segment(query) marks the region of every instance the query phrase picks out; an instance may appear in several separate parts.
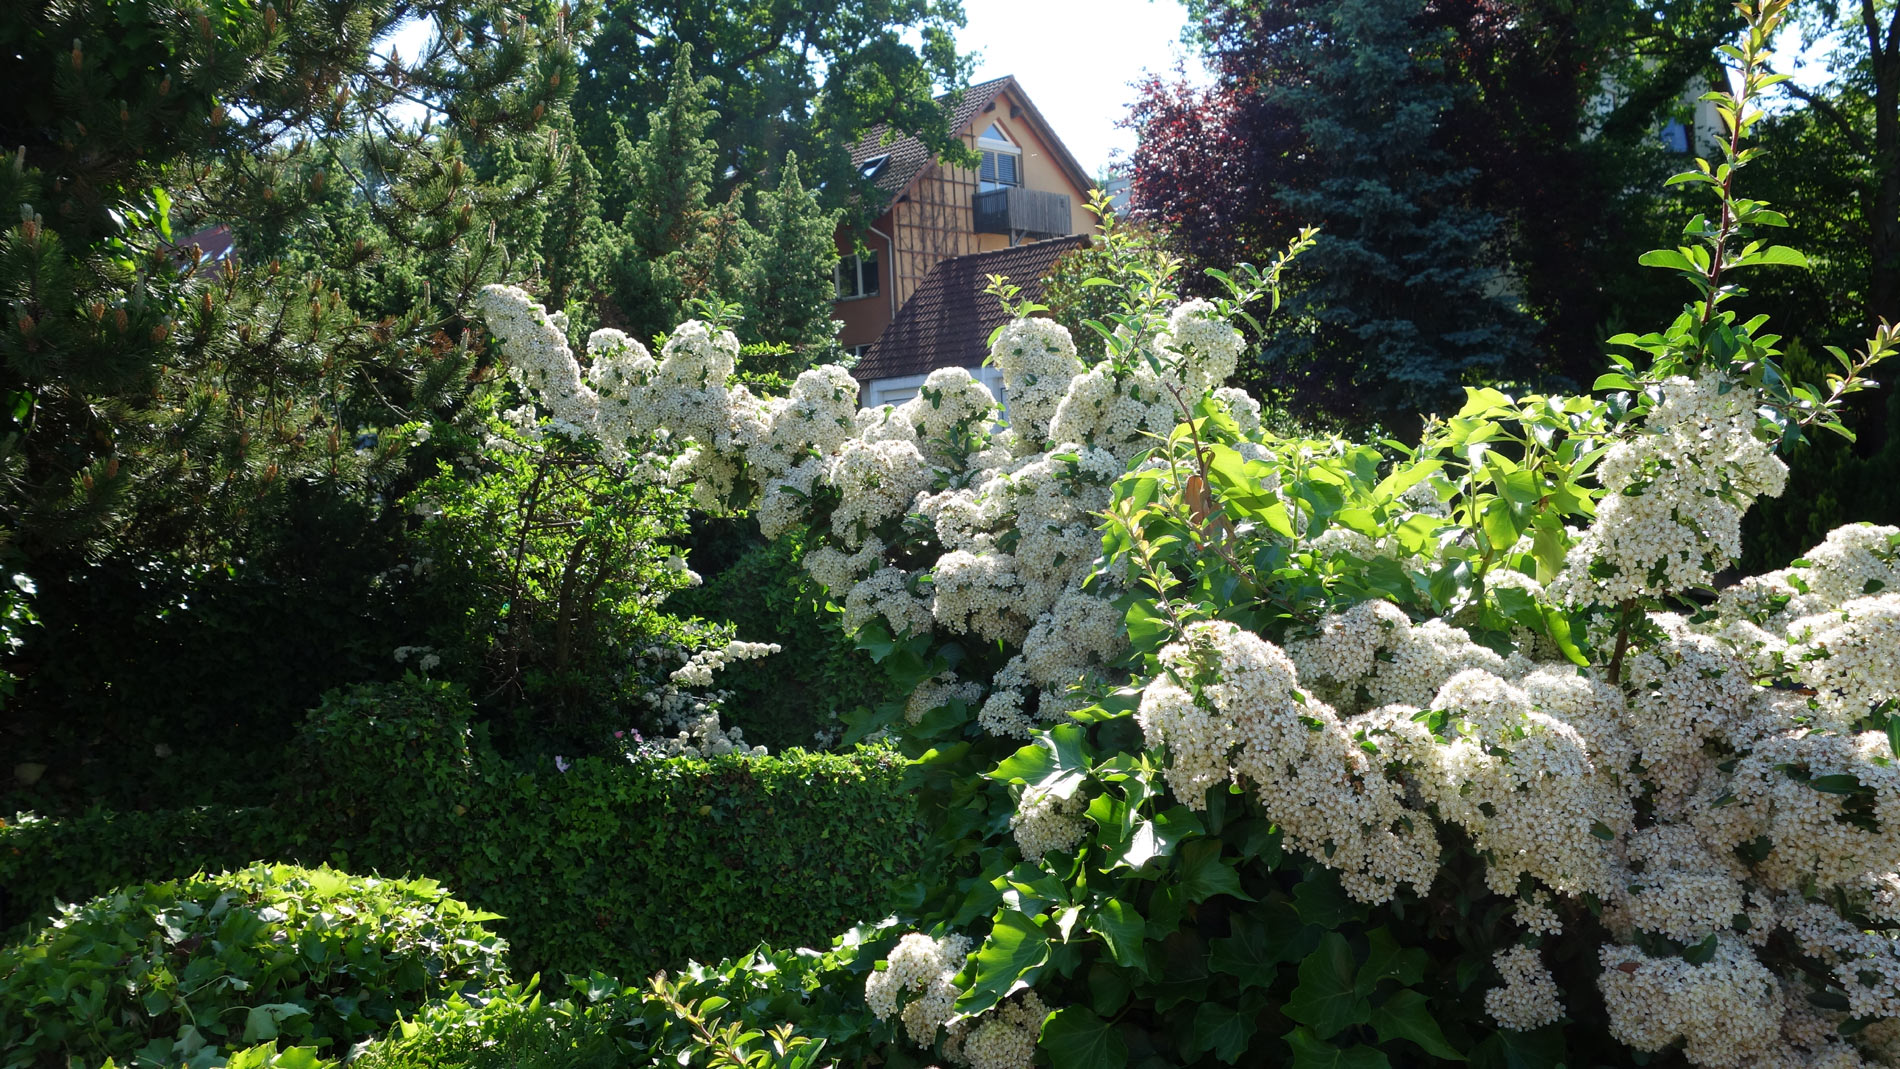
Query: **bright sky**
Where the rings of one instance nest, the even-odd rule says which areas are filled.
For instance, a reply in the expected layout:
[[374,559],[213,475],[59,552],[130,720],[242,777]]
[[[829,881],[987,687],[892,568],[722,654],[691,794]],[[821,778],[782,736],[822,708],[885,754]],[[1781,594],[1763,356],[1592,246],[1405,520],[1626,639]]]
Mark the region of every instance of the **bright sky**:
[[962,0],[967,22],[958,35],[960,51],[978,54],[973,82],[1012,74],[1083,167],[1093,175],[1109,162],[1116,149],[1126,156],[1135,147],[1134,131],[1117,127],[1136,95],[1131,84],[1147,70],[1169,76],[1179,59],[1187,55],[1189,76],[1199,83],[1208,80],[1201,64],[1180,43],[1180,33],[1189,18],[1179,0]]

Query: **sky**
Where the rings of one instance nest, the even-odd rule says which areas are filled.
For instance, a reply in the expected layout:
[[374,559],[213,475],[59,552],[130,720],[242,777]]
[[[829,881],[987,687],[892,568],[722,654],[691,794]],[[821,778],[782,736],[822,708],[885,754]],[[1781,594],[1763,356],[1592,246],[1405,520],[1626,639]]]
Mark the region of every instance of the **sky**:
[[1073,155],[1091,175],[1098,173],[1117,149],[1125,156],[1135,148],[1134,131],[1117,127],[1136,95],[1131,84],[1147,71],[1168,75],[1183,56],[1187,56],[1190,77],[1200,83],[1208,80],[1199,62],[1178,41],[1189,18],[1179,0],[963,0],[967,25],[957,34],[960,51],[978,55],[973,82],[1012,74]]

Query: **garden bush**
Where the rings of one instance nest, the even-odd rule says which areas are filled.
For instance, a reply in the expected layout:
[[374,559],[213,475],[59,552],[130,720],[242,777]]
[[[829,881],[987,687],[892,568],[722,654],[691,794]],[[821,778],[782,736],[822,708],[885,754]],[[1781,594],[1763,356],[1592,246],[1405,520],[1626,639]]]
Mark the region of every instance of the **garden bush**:
[[331,870],[260,864],[230,873],[127,887],[63,910],[57,920],[26,941],[0,951],[0,1044],[9,1067],[64,1065],[72,1057],[93,1065],[106,1058],[149,1064],[203,1064],[234,1048],[275,1040],[341,1054],[357,1041],[379,1034],[403,1014],[449,992],[495,987],[505,982],[505,943],[480,925],[493,916],[472,911],[433,881],[384,880]]
[[742,953],[762,940],[822,944],[859,917],[887,911],[892,880],[916,878],[924,836],[912,797],[899,788],[903,763],[892,750],[869,748],[846,754],[787,753],[765,757],[574,759],[516,767],[488,748],[472,745],[467,697],[450,686],[413,677],[393,685],[336,691],[313,713],[292,750],[300,755],[271,807],[191,809],[14,821],[0,829],[0,930],[12,929],[117,886],[264,861],[334,864],[354,871],[436,878],[491,913],[523,972],[586,973],[599,969],[626,977]]
[[906,696],[894,690],[886,673],[835,625],[836,608],[799,564],[803,546],[792,536],[769,542],[759,538],[755,522],[747,518],[708,521],[697,526],[692,563],[705,577],[704,585],[675,594],[668,607],[731,626],[738,639],[778,643],[782,651],[770,657],[729,666],[719,680],[729,721],[745,730],[746,737],[776,750],[788,746],[819,748],[840,738],[848,716]]
[[753,501],[765,534],[802,533],[806,569],[844,603],[844,626],[916,687],[907,705],[859,726],[896,735],[949,866],[854,956],[886,1066],[952,1061],[983,1069],[1260,1064],[1369,1067],[1461,1059],[1489,1067],[1672,1062],[1712,1066],[1891,1064],[1900,1060],[1900,689],[1891,664],[1900,629],[1900,530],[1842,527],[1789,567],[1726,586],[1745,512],[1786,485],[1779,449],[1831,428],[1873,364],[1900,352],[1900,331],[1885,325],[1819,387],[1783,377],[1778,337],[1736,311],[1742,269],[1806,263],[1768,236],[1785,218],[1739,193],[1767,41],[1785,0],[1749,7],[1736,92],[1712,94],[1729,130],[1721,159],[1675,177],[1713,205],[1643,263],[1687,280],[1696,296],[1664,330],[1612,339],[1624,354],[1587,396],[1515,396],[1472,386],[1463,407],[1409,443],[1283,438],[1262,428],[1258,402],[1222,385],[1235,368],[1250,303],[1269,303],[1305,232],[1274,265],[1214,274],[1224,298],[1180,302],[1169,265],[1117,270],[1121,309],[1099,324],[1105,356],[1089,367],[1059,324],[1018,316],[992,340],[1011,406],[1005,430],[991,394],[963,368],[939,369],[905,405],[857,413],[851,383],[834,367],[805,372],[784,399],[729,385],[734,338],[689,322],[655,356],[611,330],[589,338],[588,371],[522,291],[490,286],[482,303],[509,359],[521,363],[554,425],[715,501]]

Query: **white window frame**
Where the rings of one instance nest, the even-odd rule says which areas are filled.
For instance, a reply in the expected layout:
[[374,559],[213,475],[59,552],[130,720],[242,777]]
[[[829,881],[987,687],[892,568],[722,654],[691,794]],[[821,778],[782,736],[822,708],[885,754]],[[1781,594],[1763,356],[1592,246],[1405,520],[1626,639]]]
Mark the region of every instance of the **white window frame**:
[[[998,124],[992,123],[977,140],[977,148],[984,158],[978,169],[978,183],[980,192],[1023,186],[1023,149],[1007,139],[1008,135]],[[1011,159],[1012,181],[1002,181],[1000,164],[1003,158]],[[999,177],[993,179],[983,178],[984,169],[989,169]],[[987,167],[991,156],[996,157],[997,165],[992,168]]]
[[[881,295],[881,282],[879,272],[879,261],[876,250],[870,250],[868,257],[853,253],[840,256],[834,275],[835,300],[841,301],[874,298]],[[847,292],[846,279],[851,280],[854,288]]]

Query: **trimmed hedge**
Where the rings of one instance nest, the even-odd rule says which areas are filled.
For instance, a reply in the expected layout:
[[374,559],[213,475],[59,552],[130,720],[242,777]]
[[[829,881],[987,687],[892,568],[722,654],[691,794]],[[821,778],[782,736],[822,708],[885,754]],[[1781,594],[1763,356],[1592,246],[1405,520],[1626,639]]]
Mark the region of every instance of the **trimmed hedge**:
[[57,901],[82,901],[117,886],[240,867],[259,860],[334,864],[357,871],[438,879],[470,905],[505,917],[492,926],[509,941],[517,972],[638,975],[747,952],[759,943],[823,945],[854,921],[888,912],[888,887],[919,864],[924,836],[896,754],[886,751],[651,761],[578,759],[568,769],[513,770],[490,752],[466,758],[466,700],[446,688],[414,682],[341,692],[313,714],[303,742],[314,748],[273,807],[98,813],[68,820],[20,820],[0,829],[0,924],[11,930],[52,913]]

